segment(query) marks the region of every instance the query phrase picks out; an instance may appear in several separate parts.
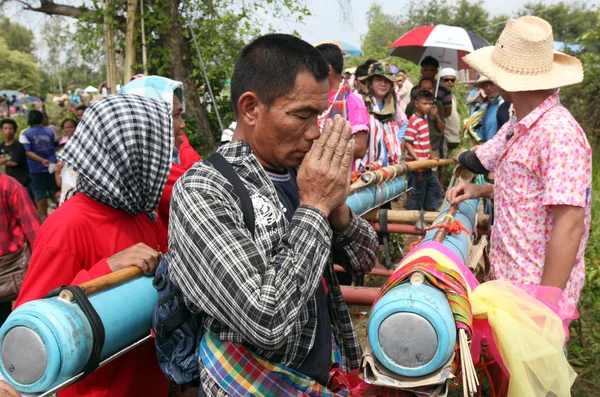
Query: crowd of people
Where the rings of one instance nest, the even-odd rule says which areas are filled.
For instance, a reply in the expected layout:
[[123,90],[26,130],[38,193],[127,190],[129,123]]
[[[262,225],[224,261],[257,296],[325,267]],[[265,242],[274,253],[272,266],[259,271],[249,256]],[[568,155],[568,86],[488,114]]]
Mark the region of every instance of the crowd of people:
[[[402,391],[371,386],[356,376],[362,353],[333,265],[365,274],[376,265],[379,242],[375,230],[346,206],[351,174],[375,163],[380,166],[450,156],[460,141],[460,124],[452,91],[457,71],[440,67],[433,57],[421,61],[421,80],[412,87],[405,73],[382,61],[368,61],[348,76],[343,71],[343,54],[336,45],[326,44],[315,47],[292,35],[270,34],[254,39],[239,54],[231,81],[231,101],[237,119],[229,141],[217,151],[233,169],[247,192],[243,195],[211,158],[202,162],[185,137],[183,84],[160,76],[139,77],[124,86],[119,93],[102,98],[81,111],[81,118],[62,121],[63,139],[44,124],[43,112],[29,112],[29,127],[16,139],[16,124],[11,120],[1,120],[7,175],[0,175],[0,262],[22,255],[32,255],[15,306],[40,298],[61,285],[75,285],[133,265],[152,275],[163,258],[167,258],[170,280],[182,293],[188,310],[202,318],[197,347],[199,368],[186,392],[210,396],[265,395],[297,395],[404,396]],[[497,45],[471,53],[465,61],[482,75],[468,101],[474,106],[466,128],[478,147],[458,153],[458,162],[481,174],[496,173],[495,184],[479,185],[461,184],[446,192],[451,203],[474,197],[494,197],[496,217],[490,253],[493,277],[537,288],[531,293],[550,307],[567,323],[577,316],[576,304],[583,284],[583,255],[590,226],[591,148],[581,128],[560,103],[556,85],[577,84],[584,76],[577,59],[552,52],[552,27],[537,17],[510,20]],[[162,373],[153,341],[145,343],[59,392],[59,396],[168,396],[170,380]],[[442,203],[442,187],[435,171],[423,169],[410,172],[407,209],[434,210]],[[56,199],[57,181],[67,185],[62,204],[48,218],[47,201]],[[0,396],[19,395],[11,386],[0,382]],[[505,102],[513,104],[506,123],[501,112]],[[252,221],[248,220],[244,196],[250,196]],[[6,315],[10,310],[10,300],[1,307]]]

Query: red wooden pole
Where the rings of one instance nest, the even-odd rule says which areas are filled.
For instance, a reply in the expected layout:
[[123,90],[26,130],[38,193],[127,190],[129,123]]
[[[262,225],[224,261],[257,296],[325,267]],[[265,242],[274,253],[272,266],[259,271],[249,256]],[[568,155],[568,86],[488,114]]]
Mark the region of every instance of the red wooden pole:
[[341,291],[344,299],[347,304],[359,305],[366,306],[371,306],[375,300],[379,292],[380,288],[361,287],[345,286],[341,286]]

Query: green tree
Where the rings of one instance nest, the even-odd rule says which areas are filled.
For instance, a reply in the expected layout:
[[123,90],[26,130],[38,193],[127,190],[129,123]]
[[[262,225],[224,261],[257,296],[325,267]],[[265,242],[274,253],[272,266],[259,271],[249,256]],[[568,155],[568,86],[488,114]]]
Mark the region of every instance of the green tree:
[[66,55],[68,30],[67,29],[68,25],[63,17],[58,16],[45,21],[42,28],[42,35],[46,50],[49,62],[47,62],[48,72],[57,79],[58,86],[58,90],[61,94],[63,93],[62,64]]
[[450,25],[462,27],[466,30],[475,32],[486,26],[488,24],[489,14],[483,6],[483,1],[470,2],[469,0],[459,0],[455,6],[452,9],[450,21]]
[[21,25],[16,23],[12,23],[8,17],[2,16],[0,19],[0,37],[4,38],[5,42],[9,49],[22,52],[31,55],[33,55],[35,37],[32,31]]
[[29,91],[34,91],[38,90],[42,82],[42,78],[39,68],[30,55],[22,52],[10,49],[7,44],[4,38],[0,37],[0,81],[3,89],[17,89],[23,87],[27,87]]
[[[270,28],[263,23],[267,15],[280,19],[300,20],[310,13],[302,0],[248,0],[232,6],[229,0],[146,0],[144,4],[144,20],[149,73],[163,75],[183,82],[185,87],[187,124],[186,133],[192,142],[203,154],[215,148],[217,139],[221,132],[217,126],[215,108],[207,99],[208,88],[187,25],[192,25],[207,66],[207,76],[216,95],[221,92],[231,73],[236,56],[245,43]],[[69,16],[78,19],[77,40],[82,43],[84,48],[101,48],[104,38],[102,34],[102,22],[106,13],[108,21],[114,28],[117,52],[124,49],[126,1],[113,1],[105,13],[101,1],[86,2],[84,6],[77,7],[50,1],[19,0],[14,2],[26,9],[51,15]],[[218,109],[224,111],[225,123],[232,118],[232,109],[227,98],[218,98]],[[141,57],[141,41],[138,35],[135,73],[142,72]],[[140,18],[136,19],[136,33],[141,34]],[[105,58],[98,57],[95,64],[102,63]],[[343,0],[338,0],[342,7]],[[90,54],[94,51],[83,51]]]
[[380,5],[374,2],[367,13],[368,33],[361,38],[362,42],[361,50],[366,58],[382,59],[388,56],[390,51],[389,45],[401,36],[405,31],[402,26],[400,18],[391,16],[384,13]]

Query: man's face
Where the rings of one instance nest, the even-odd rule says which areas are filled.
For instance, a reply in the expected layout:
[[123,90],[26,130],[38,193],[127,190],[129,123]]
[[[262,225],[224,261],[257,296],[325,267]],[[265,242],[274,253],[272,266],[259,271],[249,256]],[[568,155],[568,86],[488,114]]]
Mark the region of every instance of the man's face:
[[456,77],[454,76],[442,76],[440,82],[441,80],[442,85],[443,85],[449,88],[449,89],[453,89],[454,85],[455,85]]
[[2,127],[2,132],[5,138],[5,140],[11,140],[13,139],[16,132],[14,126],[9,123],[4,123]]
[[421,78],[435,78],[436,75],[438,71],[438,68],[434,66],[430,65],[425,65],[421,67]]
[[276,98],[268,108],[261,102],[256,108],[256,119],[253,130],[246,139],[263,165],[279,170],[299,166],[314,142],[320,135],[318,123],[318,116],[326,110],[329,104],[328,96],[329,88],[327,79],[318,82],[310,72],[302,72],[297,75],[294,87],[287,93]]
[[78,109],[80,110],[76,110],[76,117],[78,121],[81,121],[82,118],[84,113],[84,110]]
[[481,86],[484,92],[488,98],[495,98],[499,96],[499,92],[498,88],[494,83],[490,82],[486,82],[481,85]]
[[396,85],[398,89],[402,88],[403,85],[405,81],[406,77],[404,74],[400,73],[397,75],[398,81],[397,79]]
[[174,146],[178,149],[183,141],[182,134],[185,127],[185,123],[182,116],[183,111],[183,107],[179,98],[175,95],[173,95],[173,128]]
[[389,93],[392,87],[392,83],[386,77],[374,75],[372,79],[373,94],[377,97],[383,98]]
[[419,89],[428,91],[433,94],[434,94],[434,87],[432,81],[429,80],[425,80],[421,82],[420,87]]

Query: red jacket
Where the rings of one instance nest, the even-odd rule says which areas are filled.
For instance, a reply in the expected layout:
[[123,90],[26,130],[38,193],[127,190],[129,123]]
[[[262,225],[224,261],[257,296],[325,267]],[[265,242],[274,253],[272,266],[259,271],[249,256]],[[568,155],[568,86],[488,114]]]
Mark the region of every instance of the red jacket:
[[[62,285],[75,285],[107,274],[111,271],[105,259],[137,243],[142,242],[155,249],[166,252],[167,243],[162,234],[163,227],[159,218],[155,224],[144,214],[133,216],[125,212],[101,204],[80,193],[67,201],[53,213],[42,226],[35,241],[31,261],[15,306],[45,296],[49,291]],[[59,392],[59,397],[127,397],[146,396],[167,397],[169,388],[169,383],[158,365],[154,344],[152,340],[95,371],[83,380]]]
[[171,195],[175,182],[195,163],[201,159],[201,157],[193,148],[190,144],[186,136],[182,134],[183,141],[180,146],[179,151],[180,164],[172,163],[171,171],[159,202],[159,205],[157,210],[164,226],[163,237],[166,238],[168,226],[170,207]]

